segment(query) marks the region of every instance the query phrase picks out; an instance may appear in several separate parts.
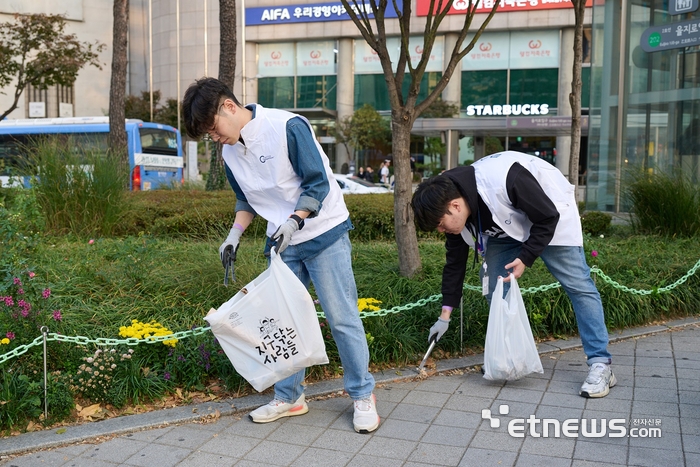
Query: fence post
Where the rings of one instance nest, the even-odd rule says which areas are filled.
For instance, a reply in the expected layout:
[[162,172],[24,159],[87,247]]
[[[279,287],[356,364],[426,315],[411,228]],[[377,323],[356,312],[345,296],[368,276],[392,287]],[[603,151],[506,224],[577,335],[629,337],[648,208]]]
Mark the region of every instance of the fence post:
[[47,326],[42,326],[40,329],[42,333],[43,337],[43,361],[44,383],[44,419],[48,421],[48,396],[47,373],[47,334],[49,330]]

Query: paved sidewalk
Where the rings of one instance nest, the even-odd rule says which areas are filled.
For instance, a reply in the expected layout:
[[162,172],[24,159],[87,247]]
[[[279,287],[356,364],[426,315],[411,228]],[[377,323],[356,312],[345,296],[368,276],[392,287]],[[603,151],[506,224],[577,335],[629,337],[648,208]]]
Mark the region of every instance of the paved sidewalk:
[[[91,467],[124,466],[324,466],[558,466],[577,467],[605,465],[662,466],[700,466],[700,320],[693,318],[656,326],[632,329],[611,335],[614,371],[619,383],[604,399],[585,399],[578,396],[578,389],[588,370],[577,338],[539,345],[545,374],[530,376],[514,383],[488,382],[476,371],[460,371],[483,362],[483,355],[437,362],[442,374],[419,380],[412,369],[394,370],[374,375],[380,383],[375,391],[382,423],[377,431],[367,436],[354,433],[352,426],[352,400],[340,394],[340,379],[307,387],[310,412],[303,416],[283,419],[267,424],[253,424],[246,415],[251,409],[269,400],[269,396],[256,395],[224,402],[204,404],[123,417],[57,430],[49,430],[0,439],[0,466],[87,466]],[[491,418],[485,417],[483,409],[491,410]],[[598,437],[586,436],[597,431]]]

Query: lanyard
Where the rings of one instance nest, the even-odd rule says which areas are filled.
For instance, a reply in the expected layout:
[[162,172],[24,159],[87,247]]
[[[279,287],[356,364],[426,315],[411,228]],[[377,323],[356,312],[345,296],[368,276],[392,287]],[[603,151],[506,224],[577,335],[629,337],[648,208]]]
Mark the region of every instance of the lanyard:
[[477,250],[483,261],[485,255],[484,240],[483,241],[482,227],[480,217],[480,213],[477,209],[477,214],[478,228],[476,241],[477,245]]
[[489,279],[487,269],[487,265],[485,259],[485,251],[484,240],[482,232],[482,227],[480,217],[480,211],[477,210],[478,231],[477,234],[477,248],[478,252],[482,259],[483,267],[482,290],[482,295],[488,295],[489,289]]

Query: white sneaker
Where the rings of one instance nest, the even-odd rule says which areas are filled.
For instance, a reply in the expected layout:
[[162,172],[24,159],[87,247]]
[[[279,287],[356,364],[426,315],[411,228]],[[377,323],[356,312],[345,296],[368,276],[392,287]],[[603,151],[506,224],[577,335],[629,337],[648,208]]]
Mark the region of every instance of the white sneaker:
[[588,398],[601,398],[607,396],[610,388],[616,385],[617,381],[609,365],[602,363],[595,363],[590,366],[588,375],[581,387],[579,393],[582,396]]
[[354,415],[353,422],[355,431],[362,434],[367,434],[377,429],[379,425],[380,421],[376,408],[376,398],[373,393],[370,397],[363,399],[354,401]]
[[293,404],[287,403],[277,399],[273,399],[270,403],[260,407],[249,414],[250,419],[256,423],[264,423],[271,422],[283,417],[296,416],[305,414],[309,411],[308,406],[305,400],[305,396],[303,393]]

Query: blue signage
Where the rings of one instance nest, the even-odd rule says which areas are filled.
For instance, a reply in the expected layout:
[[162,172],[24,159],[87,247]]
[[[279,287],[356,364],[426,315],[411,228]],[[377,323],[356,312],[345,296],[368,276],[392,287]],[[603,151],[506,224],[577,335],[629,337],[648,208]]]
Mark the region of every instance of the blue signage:
[[[326,3],[310,4],[279,6],[246,8],[246,26],[251,26],[269,24],[279,24],[313,22],[338,21],[351,20],[343,4],[339,2],[328,2]],[[358,3],[358,6],[350,5],[352,9],[359,13],[363,9],[369,13],[369,17],[373,18],[371,3]],[[389,1],[385,14],[385,18],[397,18],[397,14],[392,5]]]

